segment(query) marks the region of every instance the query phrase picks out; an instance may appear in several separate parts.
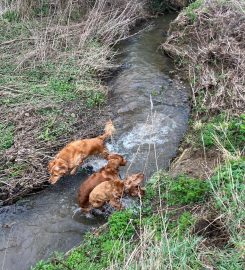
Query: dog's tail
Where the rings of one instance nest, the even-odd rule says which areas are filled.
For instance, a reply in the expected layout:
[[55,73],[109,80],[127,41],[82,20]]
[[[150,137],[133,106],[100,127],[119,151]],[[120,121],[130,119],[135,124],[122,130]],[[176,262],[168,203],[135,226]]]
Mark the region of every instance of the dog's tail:
[[113,135],[116,131],[116,130],[111,120],[109,120],[106,124],[105,126],[104,133],[103,135],[99,136],[100,139],[105,140]]

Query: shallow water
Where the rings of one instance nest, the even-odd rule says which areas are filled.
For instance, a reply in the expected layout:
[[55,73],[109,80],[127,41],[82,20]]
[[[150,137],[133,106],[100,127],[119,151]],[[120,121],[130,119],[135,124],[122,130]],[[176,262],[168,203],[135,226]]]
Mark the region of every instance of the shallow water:
[[[187,89],[181,84],[173,80],[168,76],[168,72],[173,69],[172,63],[169,58],[160,54],[159,47],[164,38],[163,34],[168,28],[169,23],[174,17],[170,15],[158,19],[144,31],[121,43],[118,48],[122,53],[119,58],[124,63],[125,69],[109,84],[112,91],[111,103],[117,115],[114,121],[117,130],[117,134],[108,146],[112,151],[116,151],[125,155],[129,161],[126,169],[122,170],[122,174],[144,171],[147,177],[159,168],[166,168],[171,160],[175,155],[180,141],[186,129],[189,111]],[[55,251],[65,252],[74,246],[80,243],[86,231],[105,222],[105,217],[99,215],[86,217],[78,211],[76,201],[76,193],[80,184],[86,177],[88,173],[84,171],[74,177],[69,177],[61,181],[36,195],[30,196],[15,205],[0,208],[0,270],[27,270],[39,260],[48,258]],[[105,161],[92,159],[88,164],[95,166],[95,170],[103,165]]]

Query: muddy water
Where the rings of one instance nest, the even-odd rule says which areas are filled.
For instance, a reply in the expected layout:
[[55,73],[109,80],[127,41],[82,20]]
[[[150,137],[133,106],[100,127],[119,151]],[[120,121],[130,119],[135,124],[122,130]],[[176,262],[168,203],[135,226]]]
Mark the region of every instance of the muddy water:
[[[121,43],[119,48],[122,53],[120,57],[124,64],[125,68],[111,83],[112,96],[111,103],[117,115],[114,121],[118,132],[113,141],[108,147],[125,155],[129,161],[128,167],[123,170],[122,174],[139,171],[144,171],[147,176],[157,169],[167,167],[171,158],[176,154],[177,147],[187,126],[189,108],[187,102],[187,91],[183,85],[171,79],[167,73],[173,68],[170,60],[159,52],[158,48],[164,38],[164,33],[173,17],[169,16],[157,20],[146,30]],[[27,270],[39,260],[48,258],[55,251],[65,252],[74,246],[80,243],[86,231],[105,222],[105,217],[100,215],[86,216],[77,211],[76,197],[76,190],[89,173],[83,170],[77,176],[64,179],[57,184],[36,195],[31,196],[14,205],[6,207],[0,209],[0,270]],[[87,163],[94,165],[94,170],[103,165],[103,160],[93,160]]]

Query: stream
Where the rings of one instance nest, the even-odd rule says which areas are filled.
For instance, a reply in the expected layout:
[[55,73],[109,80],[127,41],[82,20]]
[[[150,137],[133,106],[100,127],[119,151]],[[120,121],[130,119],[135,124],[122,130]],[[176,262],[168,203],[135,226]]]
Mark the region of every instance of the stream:
[[[109,84],[111,95],[110,101],[117,117],[113,120],[118,133],[113,137],[113,142],[106,144],[111,151],[121,153],[128,159],[128,166],[121,171],[122,176],[128,173],[143,171],[147,178],[154,172],[159,169],[167,168],[171,160],[176,154],[179,144],[188,125],[189,108],[188,101],[188,89],[180,82],[173,79],[169,76],[169,71],[173,70],[173,62],[167,57],[160,53],[159,46],[164,40],[164,36],[175,15],[168,15],[154,20],[145,30],[121,42],[118,47],[120,54],[119,59],[125,67]],[[80,173],[72,177],[67,177],[38,194],[27,197],[13,205],[0,208],[0,270],[23,270],[30,269],[38,260],[46,259],[52,255],[54,251],[65,252],[77,245],[82,241],[85,232],[106,222],[106,217],[102,215],[94,215],[86,216],[79,211],[76,202],[77,190],[82,182],[92,171],[83,169]],[[98,158],[88,160],[85,167],[91,165],[95,171],[106,162]]]

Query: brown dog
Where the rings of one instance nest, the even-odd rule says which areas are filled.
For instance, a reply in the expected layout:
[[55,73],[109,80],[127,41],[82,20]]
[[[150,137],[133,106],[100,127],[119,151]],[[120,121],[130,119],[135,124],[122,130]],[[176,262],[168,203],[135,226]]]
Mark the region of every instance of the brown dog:
[[109,204],[119,210],[123,209],[123,207],[120,201],[118,200],[123,196],[124,190],[124,182],[119,179],[118,180],[108,181],[106,181],[100,184],[94,188],[91,192],[89,196],[89,202],[93,208],[99,208],[103,206],[106,202],[109,202]]
[[123,181],[122,181],[118,179],[111,181],[107,181],[100,184],[95,187],[91,192],[89,196],[89,202],[91,206],[95,208],[99,208],[105,204],[107,201],[112,206],[119,210],[121,210],[123,207],[119,200],[123,196],[124,192],[125,192],[132,196],[140,196],[144,194],[144,190],[140,187],[140,185],[144,179],[144,174],[140,173],[138,173],[130,176]]
[[51,184],[55,184],[61,177],[69,173],[72,175],[74,175],[79,167],[83,162],[89,155],[102,154],[107,159],[108,152],[104,144],[106,139],[111,136],[116,131],[111,121],[106,123],[105,130],[104,134],[95,138],[79,140],[74,141],[70,143],[61,150],[52,161],[49,162],[48,169],[51,176],[49,180]]
[[108,157],[108,164],[97,172],[93,174],[86,180],[81,184],[78,195],[78,203],[81,208],[86,212],[87,212],[91,209],[91,205],[89,203],[89,196],[91,192],[95,187],[101,183],[106,181],[117,180],[119,176],[119,167],[121,166],[125,166],[127,161],[120,155],[118,154],[110,154]]

